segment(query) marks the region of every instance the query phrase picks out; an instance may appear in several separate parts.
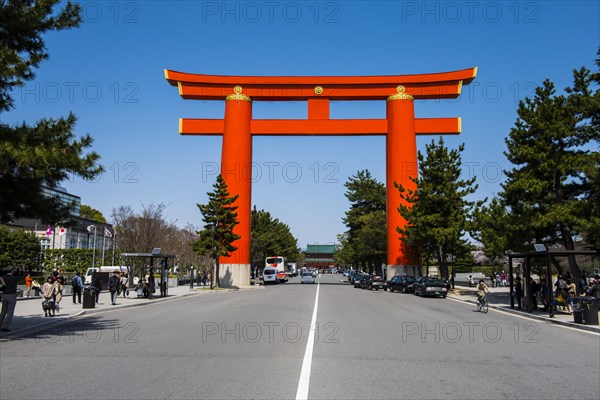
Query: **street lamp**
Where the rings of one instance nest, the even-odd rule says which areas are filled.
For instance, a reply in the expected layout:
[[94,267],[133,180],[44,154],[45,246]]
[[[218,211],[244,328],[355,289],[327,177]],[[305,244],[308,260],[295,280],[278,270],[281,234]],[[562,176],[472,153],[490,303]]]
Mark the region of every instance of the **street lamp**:
[[96,225],[89,225],[87,228],[88,232],[92,233],[91,232],[92,227],[94,231],[93,253],[92,268],[96,267],[95,266],[95,259],[96,241],[96,237],[97,229]]
[[212,232],[213,250],[212,254],[213,256],[213,265],[211,269],[210,286],[211,291],[213,288],[213,279],[215,278],[216,262],[216,243],[215,239],[216,233],[216,224],[211,227]]

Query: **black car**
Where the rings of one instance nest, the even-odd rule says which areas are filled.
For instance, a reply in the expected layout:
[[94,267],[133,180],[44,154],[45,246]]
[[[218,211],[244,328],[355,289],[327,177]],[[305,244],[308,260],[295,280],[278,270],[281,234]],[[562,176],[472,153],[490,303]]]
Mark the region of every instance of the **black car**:
[[439,296],[445,298],[447,294],[447,283],[439,278],[431,277],[421,277],[416,280],[414,284],[414,294],[417,295],[421,294],[423,296]]
[[387,283],[387,288],[390,292],[397,291],[404,293],[410,293],[414,292],[414,288],[415,278],[412,276],[401,275],[397,275],[391,278]]
[[361,284],[362,280],[369,277],[368,275],[364,274],[356,274],[353,278],[353,282],[354,288],[361,288]]
[[366,275],[366,277],[361,280],[361,288],[364,289],[374,290],[384,289],[386,288],[386,284],[385,282],[381,277],[377,276],[372,276]]
[[350,283],[354,284],[355,283],[355,279],[360,276],[364,275],[364,274],[356,270],[354,270],[349,274],[348,279],[350,282]]

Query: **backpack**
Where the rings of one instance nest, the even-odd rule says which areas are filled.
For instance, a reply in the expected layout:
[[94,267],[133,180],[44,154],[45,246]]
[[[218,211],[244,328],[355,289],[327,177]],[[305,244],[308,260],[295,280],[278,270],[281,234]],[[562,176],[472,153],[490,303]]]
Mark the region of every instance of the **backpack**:
[[78,288],[79,286],[78,279],[77,281],[77,276],[73,276],[75,277],[72,277],[71,284],[73,288]]

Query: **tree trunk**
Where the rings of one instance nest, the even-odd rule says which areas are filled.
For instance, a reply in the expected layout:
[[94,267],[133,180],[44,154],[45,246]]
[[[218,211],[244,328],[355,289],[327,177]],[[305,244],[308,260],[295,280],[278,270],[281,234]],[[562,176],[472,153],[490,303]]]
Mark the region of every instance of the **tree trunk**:
[[[568,258],[569,269],[571,276],[577,287],[577,292],[580,293],[584,290],[581,283],[584,273],[577,263],[576,259],[574,255],[569,255]],[[575,250],[574,242],[572,238],[570,226],[564,224],[561,228],[561,233],[563,237],[563,242],[566,250]]]
[[448,271],[447,256],[444,250],[440,249],[438,252],[438,257],[439,271],[440,277],[445,278],[443,279],[448,279]]
[[215,287],[220,288],[219,270],[219,264],[218,257],[215,263],[215,271],[214,275]]

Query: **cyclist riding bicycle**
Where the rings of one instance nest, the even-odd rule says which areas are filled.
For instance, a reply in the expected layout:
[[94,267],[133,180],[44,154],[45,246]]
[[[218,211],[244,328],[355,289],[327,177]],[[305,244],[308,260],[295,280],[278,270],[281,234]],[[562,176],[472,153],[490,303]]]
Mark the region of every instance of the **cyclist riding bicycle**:
[[478,284],[476,288],[478,297],[477,304],[481,304],[481,300],[484,298],[486,293],[489,292],[489,288],[485,283],[483,279],[481,279]]

